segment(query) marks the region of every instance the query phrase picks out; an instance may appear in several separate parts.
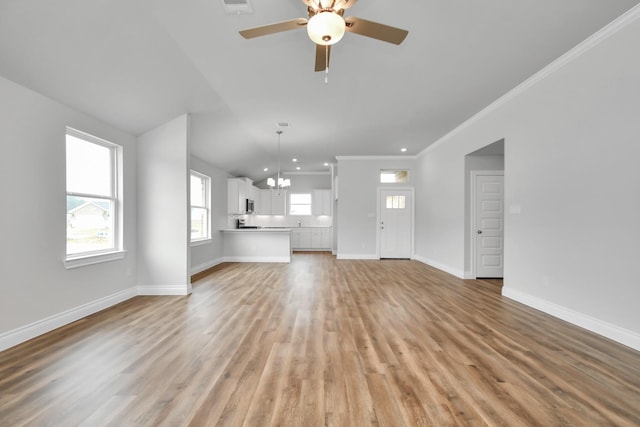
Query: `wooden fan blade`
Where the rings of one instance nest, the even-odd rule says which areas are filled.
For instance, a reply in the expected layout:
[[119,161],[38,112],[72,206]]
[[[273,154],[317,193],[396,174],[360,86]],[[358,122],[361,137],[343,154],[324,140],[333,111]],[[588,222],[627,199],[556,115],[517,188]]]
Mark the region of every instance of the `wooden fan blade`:
[[[315,72],[324,71],[328,67],[330,58],[331,50],[331,46],[317,45],[316,46]],[[328,48],[328,53],[327,51]]]
[[297,18],[292,20],[271,24],[259,27],[252,28],[239,31],[240,35],[247,39],[258,37],[285,31],[294,30],[302,27],[307,24],[307,19],[303,18]]
[[354,17],[345,18],[346,26],[346,31],[373,38],[398,45],[406,38],[408,31],[363,19]]

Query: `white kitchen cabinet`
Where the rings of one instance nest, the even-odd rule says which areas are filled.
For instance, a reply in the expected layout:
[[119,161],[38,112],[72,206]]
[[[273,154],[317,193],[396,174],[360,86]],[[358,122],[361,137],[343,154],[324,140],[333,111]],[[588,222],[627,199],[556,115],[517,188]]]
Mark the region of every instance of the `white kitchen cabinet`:
[[298,229],[292,229],[291,236],[291,245],[292,249],[296,249],[300,248],[299,243],[300,230]]
[[321,240],[322,233],[322,229],[318,228],[314,228],[316,229],[311,229],[311,248],[316,249],[318,249],[322,248],[322,238]]
[[286,209],[286,191],[268,190],[271,191],[271,215],[285,215]]
[[306,228],[292,228],[291,242],[292,249],[309,250],[331,250],[332,246],[332,227],[316,227]]
[[228,214],[246,214],[246,199],[251,198],[252,182],[250,178],[229,178],[228,181],[227,196]]
[[311,249],[312,247],[312,236],[311,229],[305,228],[300,228],[302,229],[298,229],[299,233],[299,235],[298,248],[303,249]]
[[321,238],[321,248],[326,249],[332,249],[333,245],[332,244],[332,228],[323,228],[321,232],[322,233]]
[[285,215],[286,198],[286,194],[284,191],[278,192],[277,190],[265,189],[260,189],[256,198],[258,199],[256,213],[262,215]]
[[256,199],[257,206],[256,213],[260,215],[271,215],[272,207],[272,203],[271,196],[272,190],[268,189],[262,189],[258,191],[258,196]]
[[331,209],[331,190],[325,189],[315,189],[312,193],[312,214],[317,216],[324,215],[328,216],[332,214]]

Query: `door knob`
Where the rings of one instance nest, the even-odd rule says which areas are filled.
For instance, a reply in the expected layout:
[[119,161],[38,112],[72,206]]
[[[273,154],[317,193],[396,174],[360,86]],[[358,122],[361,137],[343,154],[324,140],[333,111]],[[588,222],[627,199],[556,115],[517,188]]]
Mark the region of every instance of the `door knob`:
[[477,230],[477,234],[482,234],[482,230]]

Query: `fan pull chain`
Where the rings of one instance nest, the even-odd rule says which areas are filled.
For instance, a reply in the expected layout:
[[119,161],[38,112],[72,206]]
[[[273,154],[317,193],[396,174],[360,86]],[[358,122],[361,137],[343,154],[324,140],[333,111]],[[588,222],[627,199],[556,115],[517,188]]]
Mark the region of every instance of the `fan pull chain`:
[[329,63],[329,53],[328,55],[329,46],[327,45],[325,45],[325,66],[326,64],[325,73],[325,84],[328,84]]

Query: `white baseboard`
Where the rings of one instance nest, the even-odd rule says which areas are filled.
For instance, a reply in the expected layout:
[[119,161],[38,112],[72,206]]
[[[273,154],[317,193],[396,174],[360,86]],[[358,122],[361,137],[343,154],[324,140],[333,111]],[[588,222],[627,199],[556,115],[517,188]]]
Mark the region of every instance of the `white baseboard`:
[[191,272],[189,273],[192,275],[199,273],[208,269],[216,266],[224,262],[224,258],[218,258],[211,261],[197,265],[197,266],[191,268]]
[[640,334],[601,320],[548,301],[525,293],[514,289],[503,287],[502,291],[502,295],[508,298],[526,305],[563,320],[598,334],[634,349],[640,351]]
[[254,257],[232,256],[224,257],[224,262],[240,262],[271,263],[291,263],[291,257],[282,256],[280,257]]
[[337,254],[337,259],[340,260],[378,260],[379,258],[374,254]]
[[459,278],[464,279],[465,277],[464,271],[456,269],[432,260],[414,254],[413,259],[445,272],[446,272]]
[[127,300],[137,295],[137,288],[130,288],[62,312],[46,318],[4,333],[0,335],[0,351],[4,350],[68,324]]
[[190,284],[186,285],[137,285],[137,294],[143,296],[182,296],[191,294],[192,289]]

